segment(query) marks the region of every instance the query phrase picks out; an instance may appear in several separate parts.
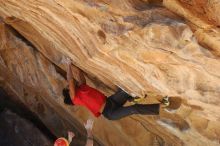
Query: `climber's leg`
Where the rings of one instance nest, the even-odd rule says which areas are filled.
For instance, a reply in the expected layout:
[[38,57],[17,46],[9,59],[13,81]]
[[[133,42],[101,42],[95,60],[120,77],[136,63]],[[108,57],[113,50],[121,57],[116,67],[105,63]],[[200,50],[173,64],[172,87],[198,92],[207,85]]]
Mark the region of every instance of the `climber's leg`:
[[116,92],[116,93],[109,97],[109,99],[113,100],[113,102],[114,102],[118,105],[116,106],[120,106],[119,107],[125,104],[127,100],[131,100],[133,98],[131,96],[124,91],[120,89]]
[[150,115],[159,115],[160,104],[136,104],[131,106],[115,108],[111,108],[111,107],[110,103],[109,105],[106,105],[105,110],[104,108],[103,114],[107,119],[112,120],[117,120],[127,116],[135,114]]

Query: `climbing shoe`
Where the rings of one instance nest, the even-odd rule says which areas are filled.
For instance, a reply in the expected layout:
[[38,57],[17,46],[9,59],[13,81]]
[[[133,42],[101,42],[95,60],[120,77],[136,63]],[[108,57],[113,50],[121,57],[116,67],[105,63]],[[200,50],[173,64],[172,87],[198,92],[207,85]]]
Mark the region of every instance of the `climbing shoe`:
[[169,98],[170,97],[167,96],[163,97],[163,98],[161,102],[165,107],[168,107],[170,105]]
[[147,96],[148,95],[146,95],[143,97],[135,97],[131,99],[133,100],[129,101],[133,103],[136,104],[143,101],[143,99],[144,101]]

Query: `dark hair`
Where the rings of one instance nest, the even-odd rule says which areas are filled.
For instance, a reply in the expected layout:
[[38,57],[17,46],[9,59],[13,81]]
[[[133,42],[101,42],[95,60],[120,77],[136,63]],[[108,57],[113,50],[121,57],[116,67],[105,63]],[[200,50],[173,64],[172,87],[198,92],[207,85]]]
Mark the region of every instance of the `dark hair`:
[[72,102],[71,98],[69,94],[69,89],[65,88],[63,90],[64,102],[65,104],[70,105],[74,105]]

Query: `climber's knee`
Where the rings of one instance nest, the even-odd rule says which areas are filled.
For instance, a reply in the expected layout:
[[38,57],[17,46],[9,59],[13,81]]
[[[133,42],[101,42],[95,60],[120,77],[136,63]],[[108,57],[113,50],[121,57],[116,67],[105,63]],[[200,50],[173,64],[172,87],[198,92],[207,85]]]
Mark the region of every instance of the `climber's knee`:
[[[112,109],[108,106],[106,107],[105,108],[102,114],[106,119],[111,120],[117,120],[118,118],[113,114]],[[108,104],[107,103],[107,105],[108,105]]]

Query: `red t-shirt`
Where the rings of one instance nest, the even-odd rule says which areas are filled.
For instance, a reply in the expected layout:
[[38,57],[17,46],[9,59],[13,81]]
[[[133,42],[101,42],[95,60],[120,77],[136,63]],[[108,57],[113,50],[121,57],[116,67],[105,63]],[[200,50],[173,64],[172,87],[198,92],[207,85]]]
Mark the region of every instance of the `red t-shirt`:
[[97,117],[101,115],[100,110],[102,106],[105,102],[106,100],[106,96],[102,93],[95,89],[85,84],[84,84],[82,85],[81,85],[77,88],[76,89],[75,97],[73,99],[72,97],[72,102],[77,105],[82,105],[86,107]]

